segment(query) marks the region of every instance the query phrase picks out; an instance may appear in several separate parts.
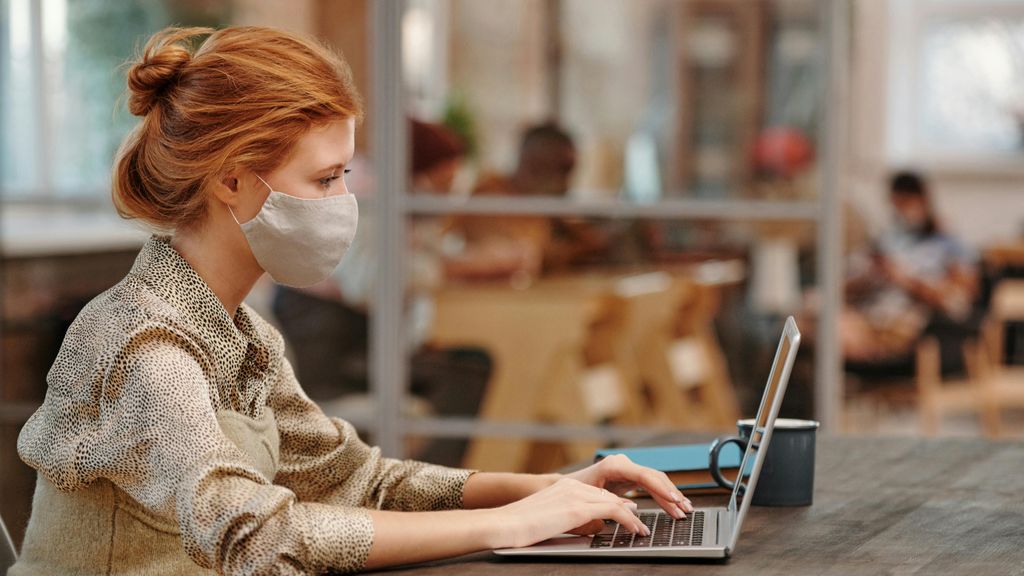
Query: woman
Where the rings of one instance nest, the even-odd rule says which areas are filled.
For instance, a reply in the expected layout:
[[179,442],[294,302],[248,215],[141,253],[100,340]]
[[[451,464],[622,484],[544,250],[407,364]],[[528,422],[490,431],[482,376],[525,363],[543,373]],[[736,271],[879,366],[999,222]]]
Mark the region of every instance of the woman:
[[[202,568],[224,574],[323,573],[420,561],[497,547],[525,545],[566,531],[594,532],[606,517],[645,533],[629,504],[615,493],[638,484],[654,494],[660,505],[677,518],[692,507],[663,475],[621,459],[609,459],[568,476],[482,473],[389,459],[360,441],[348,423],[327,418],[303,393],[283,355],[282,338],[242,300],[265,271],[281,284],[310,285],[327,277],[353,238],[358,211],[341,178],[353,154],[355,126],[362,108],[345,62],[315,43],[267,28],[238,27],[223,29],[167,29],[152,37],[128,73],[129,110],[143,119],[120,149],[113,176],[113,194],[119,212],[171,234],[149,239],[127,278],[91,302],[72,325],[49,375],[47,397],[19,436],[19,454],[39,475],[21,558],[9,574],[197,574]],[[186,44],[194,36],[211,34],[194,53]]]
[[924,179],[914,172],[899,172],[890,179],[890,199],[896,226],[884,235],[870,251],[853,255],[848,266],[850,274],[846,289],[848,303],[840,318],[840,335],[845,359],[849,362],[867,364],[889,361],[906,356],[926,331],[966,324],[978,293],[979,276],[975,257],[961,242],[941,228]]

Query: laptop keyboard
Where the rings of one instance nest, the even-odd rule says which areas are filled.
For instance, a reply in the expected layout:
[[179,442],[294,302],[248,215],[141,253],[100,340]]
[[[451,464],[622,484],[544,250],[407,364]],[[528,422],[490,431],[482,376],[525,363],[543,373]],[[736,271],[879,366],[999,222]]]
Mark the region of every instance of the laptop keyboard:
[[703,543],[704,511],[695,511],[682,520],[676,520],[663,511],[658,512],[644,512],[639,514],[639,518],[650,530],[650,536],[635,535],[623,528],[617,522],[606,520],[604,530],[592,538],[590,548],[636,548],[678,546],[698,546]]

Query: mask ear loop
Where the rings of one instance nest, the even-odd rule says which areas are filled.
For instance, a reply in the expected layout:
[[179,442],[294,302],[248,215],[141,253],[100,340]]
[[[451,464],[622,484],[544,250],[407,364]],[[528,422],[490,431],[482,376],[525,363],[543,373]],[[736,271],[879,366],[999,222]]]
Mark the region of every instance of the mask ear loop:
[[[273,188],[261,177],[255,173],[254,174],[263,184],[269,188],[271,192],[274,192]],[[241,227],[242,225],[238,220],[229,204],[228,206],[229,212],[232,216],[238,226]]]
[[257,174],[254,173],[259,180],[273,192],[274,192],[274,189],[261,177]]

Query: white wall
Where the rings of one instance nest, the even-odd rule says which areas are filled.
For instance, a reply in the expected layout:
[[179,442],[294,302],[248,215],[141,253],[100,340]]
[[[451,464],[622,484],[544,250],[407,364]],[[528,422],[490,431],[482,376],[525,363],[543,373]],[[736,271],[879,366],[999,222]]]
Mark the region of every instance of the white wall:
[[315,33],[314,24],[314,5],[313,0],[291,0],[279,2],[269,2],[265,0],[236,0],[233,4],[233,24],[240,25],[272,26],[298,33],[311,34]]
[[485,168],[511,171],[517,158],[520,135],[529,124],[543,120],[549,112],[546,108],[545,96],[546,84],[543,27],[543,6],[540,0],[454,0],[451,5],[450,81],[452,90],[464,96],[475,118],[479,141],[480,162]]

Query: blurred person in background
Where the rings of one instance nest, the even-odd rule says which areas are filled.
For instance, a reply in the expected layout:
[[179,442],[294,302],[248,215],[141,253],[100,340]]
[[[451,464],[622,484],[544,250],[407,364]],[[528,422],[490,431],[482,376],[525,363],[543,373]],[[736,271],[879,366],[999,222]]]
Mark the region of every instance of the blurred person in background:
[[939,221],[925,180],[914,172],[899,172],[890,179],[890,200],[896,224],[868,249],[855,252],[850,259],[846,289],[846,306],[840,316],[841,343],[844,356],[848,362],[867,363],[882,362],[908,355],[925,331],[945,332],[945,328],[967,325],[971,320],[979,286],[979,273],[976,256],[958,239],[944,231]]
[[517,166],[510,175],[491,174],[481,177],[473,193],[480,195],[550,196],[565,196],[570,189],[573,172],[576,166],[577,154],[573,138],[562,128],[552,121],[528,127],[522,135]]
[[359,211],[343,177],[354,157],[356,124],[363,107],[346,62],[318,42],[270,28],[241,26],[225,28],[168,28],[153,35],[127,70],[129,111],[142,119],[123,141],[113,169],[113,197],[119,213],[161,231],[146,242],[128,276],[85,306],[69,330],[47,378],[46,398],[18,435],[18,455],[37,472],[37,486],[20,556],[9,576],[66,574],[215,574],[337,573],[455,556],[480,550],[529,545],[566,532],[596,534],[610,518],[632,533],[651,534],[635,514],[636,505],[620,495],[641,486],[675,519],[694,509],[664,474],[614,456],[567,475],[489,473],[388,458],[361,440],[350,422],[328,416],[305,394],[285,356],[282,335],[243,301],[265,272],[278,283],[306,287],[324,280],[336,268],[355,235]]
[[[609,233],[579,218],[516,216],[482,216],[457,219],[453,226],[468,247],[490,247],[495,251],[518,255],[517,260],[509,259],[510,266],[503,269],[495,268],[491,276],[536,277],[542,271],[563,268],[599,257],[610,245]],[[480,179],[472,192],[478,196],[567,197],[577,157],[575,144],[567,132],[554,123],[542,123],[529,128],[523,133],[517,166],[511,175],[485,174]]]

